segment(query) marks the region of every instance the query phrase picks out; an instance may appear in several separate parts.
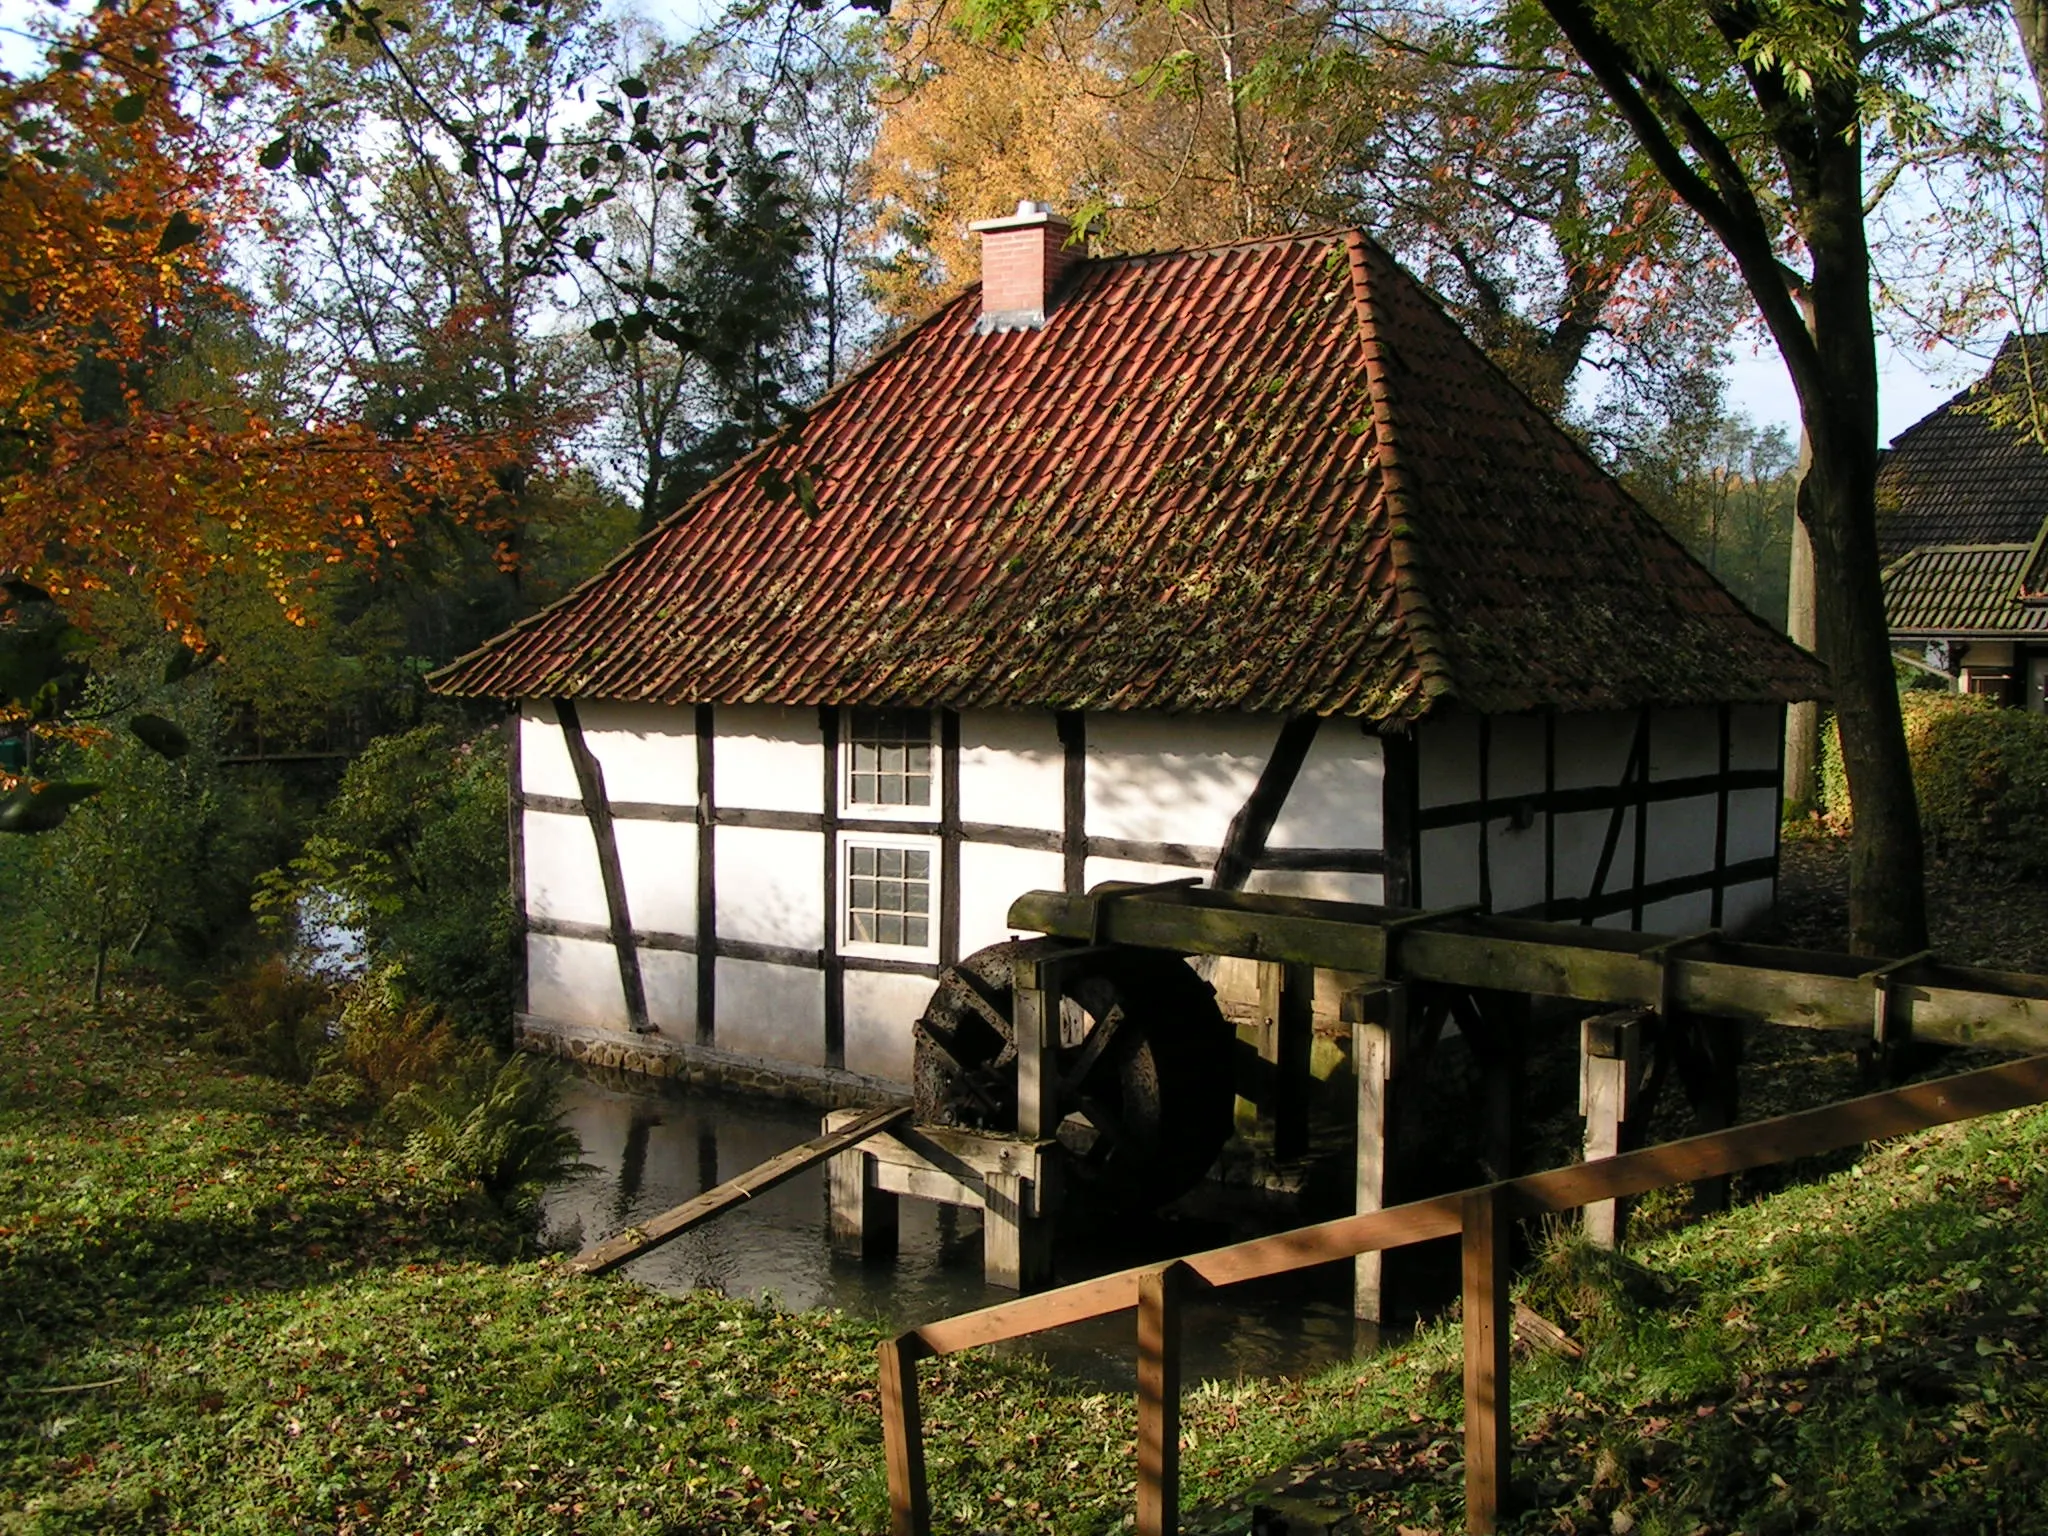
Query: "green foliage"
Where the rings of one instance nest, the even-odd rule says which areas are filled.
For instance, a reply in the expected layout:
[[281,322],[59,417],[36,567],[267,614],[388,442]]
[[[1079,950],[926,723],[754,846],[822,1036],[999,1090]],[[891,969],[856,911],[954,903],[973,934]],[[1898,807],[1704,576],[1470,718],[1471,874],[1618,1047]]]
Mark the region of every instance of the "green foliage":
[[203,1040],[208,1046],[246,1061],[267,1076],[291,1083],[309,1083],[330,1043],[334,1011],[332,986],[273,955],[251,965],[221,982],[207,1001],[206,1011],[211,1024]]
[[[72,954],[90,957],[96,998],[112,958],[154,958],[187,968],[214,960],[246,924],[248,893],[254,872],[277,853],[271,842],[278,829],[257,796],[222,774],[217,749],[219,723],[209,676],[163,684],[161,656],[151,651],[99,674],[86,686],[74,718],[93,722],[84,742],[54,745],[44,756],[56,781],[35,799],[66,795],[65,786],[83,781],[102,786],[102,792],[71,805],[62,825],[0,853],[21,863],[20,881],[48,931]],[[140,733],[130,727],[137,717],[155,723]],[[173,741],[185,747],[181,755],[164,754]]]
[[545,1188],[582,1170],[581,1144],[574,1131],[563,1124],[560,1080],[551,1066],[528,1054],[514,1054],[480,1072],[459,1073],[438,1082],[419,1081],[402,1091],[387,1108],[392,1120],[408,1127],[407,1152],[444,1176],[478,1186],[493,1203],[513,1214],[532,1215]]
[[[1944,855],[1965,855],[2025,873],[2048,871],[2048,717],[1997,705],[1987,698],[1914,688],[1900,696],[1924,836],[1931,851]],[[1854,820],[1837,732],[1832,723],[1823,734],[1821,775],[1824,812],[1830,821],[1845,830]]]
[[1711,409],[1673,419],[1651,441],[1634,446],[1624,457],[1623,483],[1751,610],[1782,629],[1787,617],[1788,577],[1797,482],[1797,456],[1782,427],[1758,427],[1743,418],[1726,416],[1716,403]]
[[[235,1536],[351,1525],[359,1529],[642,1533],[882,1529],[887,1521],[872,1322],[566,1275],[552,1262],[510,1263],[517,1230],[482,1201],[362,1128],[336,1124],[305,1089],[222,1072],[144,1028],[43,1011],[0,989],[0,1389],[0,1529],[28,1536],[177,1527]],[[1584,1362],[1516,1354],[1515,1477],[1539,1495],[1514,1530],[1923,1532],[1943,1536],[2043,1529],[2039,1439],[2048,1417],[2038,1280],[2048,1260],[2048,1116],[2028,1110],[1891,1142],[1845,1171],[1611,1258],[1559,1246],[1540,1263],[1522,1297],[1589,1345]],[[1189,1384],[1183,1414],[1188,1531],[1243,1533],[1253,1478],[1372,1530],[1459,1528],[1459,1331],[1453,1322],[1303,1381]],[[939,1530],[1108,1531],[1129,1513],[1132,1399],[978,1350],[920,1368]]]
[[508,1034],[517,963],[504,826],[508,790],[501,743],[494,734],[463,740],[437,725],[374,740],[350,766],[296,859],[262,877],[261,906],[270,921],[306,932],[331,924],[360,932],[372,964],[394,964],[410,998],[438,1005],[466,1032],[502,1041]]
[[481,1046],[458,1031],[437,1008],[407,1002],[400,970],[394,963],[376,967],[345,989],[336,1040],[323,1063],[324,1072],[361,1084],[360,1097],[373,1106],[384,1106],[414,1086],[442,1084],[466,1075],[476,1076]]

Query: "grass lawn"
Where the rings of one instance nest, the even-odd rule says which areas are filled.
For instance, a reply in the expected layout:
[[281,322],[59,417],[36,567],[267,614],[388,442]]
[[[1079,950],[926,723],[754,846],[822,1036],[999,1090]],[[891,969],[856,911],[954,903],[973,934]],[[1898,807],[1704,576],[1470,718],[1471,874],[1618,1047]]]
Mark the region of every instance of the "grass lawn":
[[[395,1532],[882,1530],[884,1505],[871,1324],[564,1276],[471,1194],[409,1168],[401,1151],[289,1087],[232,1071],[140,1022],[88,1017],[0,995],[0,1531]],[[1531,1360],[1516,1372],[1520,1530],[1577,1532],[2036,1531],[2048,1529],[2041,1433],[2047,1401],[2048,1115],[2014,1115],[1885,1147],[1849,1171],[1648,1243],[1619,1265],[1562,1245],[1526,1280],[1527,1299],[1587,1344],[1584,1364]],[[1191,1391],[1185,1420],[1191,1528],[1242,1531],[1250,1502],[1281,1503],[1356,1530],[1460,1528],[1456,1332],[1441,1327],[1368,1362],[1300,1383],[1220,1384]],[[1131,1508],[1132,1407],[1018,1363],[967,1358],[924,1367],[930,1464],[940,1529],[1107,1531]]]

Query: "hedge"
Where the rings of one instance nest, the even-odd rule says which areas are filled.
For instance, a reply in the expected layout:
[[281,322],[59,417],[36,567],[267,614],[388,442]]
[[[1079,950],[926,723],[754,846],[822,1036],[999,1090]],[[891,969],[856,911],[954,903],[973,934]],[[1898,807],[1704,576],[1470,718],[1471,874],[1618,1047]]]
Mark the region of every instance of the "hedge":
[[[1983,697],[1913,689],[1900,697],[1926,846],[1936,854],[1966,853],[2035,871],[2048,869],[2048,716],[2000,706]],[[1837,732],[1831,720],[1823,741],[1821,780],[1822,807],[1829,821],[1845,828],[1850,824],[1850,801]]]

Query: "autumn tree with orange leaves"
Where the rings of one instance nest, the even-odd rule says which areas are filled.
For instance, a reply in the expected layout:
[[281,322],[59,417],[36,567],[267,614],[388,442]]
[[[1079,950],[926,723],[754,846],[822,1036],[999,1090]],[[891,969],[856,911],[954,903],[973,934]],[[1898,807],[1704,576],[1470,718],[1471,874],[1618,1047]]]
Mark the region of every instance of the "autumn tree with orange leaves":
[[13,142],[0,147],[0,288],[8,313],[0,361],[0,570],[35,583],[81,618],[109,586],[142,583],[171,624],[190,626],[192,581],[230,561],[256,571],[284,598],[321,563],[377,558],[406,541],[422,506],[443,505],[487,517],[501,441],[379,435],[347,421],[276,422],[226,404],[185,404],[155,387],[172,336],[194,310],[240,304],[219,273],[224,242],[259,225],[260,203],[240,172],[235,128],[218,106],[265,83],[262,57],[243,41],[221,38],[218,13],[177,0],[148,0],[132,9],[103,9],[53,41],[42,73],[0,82],[0,122],[11,123]]
[[[200,400],[178,389],[167,372],[182,330],[200,316],[239,309],[244,303],[222,276],[230,241],[263,235],[262,205],[230,105],[254,92],[287,86],[214,9],[179,0],[102,8],[49,39],[43,69],[0,81],[0,340],[0,573],[11,599],[0,607],[0,638],[49,630],[48,608],[89,629],[107,604],[142,596],[169,629],[202,643],[198,592],[206,579],[228,571],[259,583],[290,610],[329,566],[381,560],[406,544],[426,511],[489,523],[499,491],[492,470],[517,448],[507,437],[378,432],[352,420],[273,421],[255,407],[251,391],[213,388]],[[0,712],[55,715],[54,673],[19,658],[0,684]],[[25,811],[27,786],[4,806]]]

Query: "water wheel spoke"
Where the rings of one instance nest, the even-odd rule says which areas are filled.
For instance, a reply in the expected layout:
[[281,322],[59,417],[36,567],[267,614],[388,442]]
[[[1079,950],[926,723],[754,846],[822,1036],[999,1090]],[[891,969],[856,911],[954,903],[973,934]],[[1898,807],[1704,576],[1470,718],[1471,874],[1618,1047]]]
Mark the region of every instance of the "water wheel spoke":
[[1113,1004],[1104,1016],[1083,1039],[1073,1063],[1061,1076],[1060,1088],[1063,1095],[1070,1098],[1075,1097],[1115,1039],[1126,1018],[1121,1003]]
[[1004,998],[993,991],[990,984],[969,970],[961,969],[953,973],[961,985],[961,997],[970,1009],[981,1017],[996,1034],[1007,1042],[1012,1034],[1012,1028],[1004,1006]]
[[1097,1139],[1091,1151],[1092,1156],[1099,1152],[1105,1155],[1111,1153],[1127,1139],[1122,1119],[1099,1098],[1091,1095],[1080,1100],[1076,1110],[1096,1131]]

